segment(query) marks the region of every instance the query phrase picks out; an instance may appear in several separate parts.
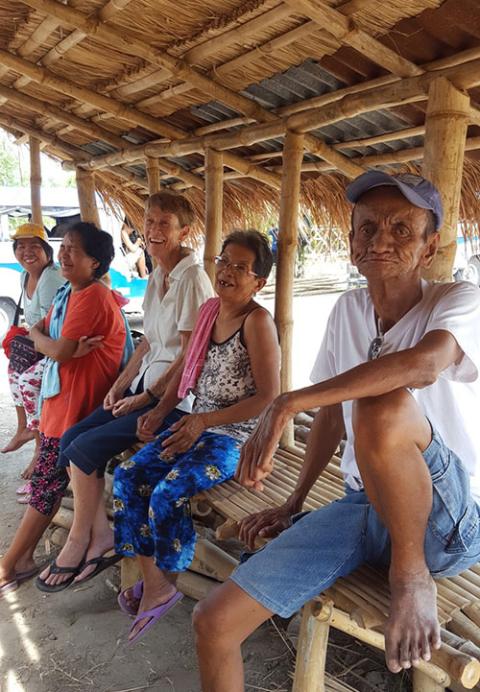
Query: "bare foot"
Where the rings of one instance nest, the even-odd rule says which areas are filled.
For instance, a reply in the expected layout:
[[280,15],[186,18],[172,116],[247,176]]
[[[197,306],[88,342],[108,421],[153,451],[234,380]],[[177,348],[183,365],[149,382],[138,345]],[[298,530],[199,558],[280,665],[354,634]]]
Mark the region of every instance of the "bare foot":
[[[177,590],[174,585],[167,582],[167,584],[162,576],[161,581],[161,586],[147,589],[144,582],[144,589],[142,598],[138,607],[137,615],[138,614],[145,612],[161,605],[170,600]],[[128,638],[130,642],[136,635],[148,622],[151,618],[147,617],[138,621],[134,628],[131,629]]]
[[[114,538],[113,531],[110,531],[101,536],[92,536],[85,558],[86,561],[103,556],[110,552],[114,554]],[[95,569],[97,565],[93,564],[94,565],[87,565],[77,576],[73,582],[80,582],[87,578]]]
[[391,570],[390,575],[391,602],[390,613],[385,630],[386,662],[390,671],[396,673],[419,663],[421,659],[428,661],[431,657],[431,650],[439,648],[441,643],[436,600],[437,588],[428,571],[408,575],[404,573],[401,577],[393,575]]
[[17,431],[6,446],[0,450],[2,454],[18,450],[20,448],[25,444],[30,441],[34,439],[34,432],[29,430],[25,428],[19,431]]
[[[87,544],[79,543],[69,537],[67,541],[56,559],[56,563],[58,567],[71,567],[73,568],[82,563],[87,548]],[[50,574],[50,566],[47,566],[39,575],[40,579],[49,585],[58,585],[69,579],[73,573]]]

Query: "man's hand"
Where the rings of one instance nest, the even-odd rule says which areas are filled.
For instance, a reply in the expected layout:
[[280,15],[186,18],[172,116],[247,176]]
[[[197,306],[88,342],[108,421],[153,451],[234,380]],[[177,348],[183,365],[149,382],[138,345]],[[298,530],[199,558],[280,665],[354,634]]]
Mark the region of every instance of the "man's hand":
[[114,406],[123,396],[124,390],[117,387],[115,383],[114,384],[107,393],[104,399],[103,406],[104,410],[112,410]]
[[143,393],[131,396],[130,396],[117,400],[114,404],[111,410],[113,416],[118,417],[124,416],[147,405],[149,401],[149,397]]
[[162,442],[163,451],[160,456],[165,460],[173,458],[177,454],[182,453],[190,449],[195,442],[206,428],[205,417],[201,414],[188,414],[172,425],[169,429],[173,433],[169,437]]
[[289,413],[286,404],[287,400],[285,395],[279,395],[261,415],[255,430],[242,449],[239,464],[234,478],[243,485],[260,491],[264,490],[262,480],[270,474],[273,469],[273,456],[278,446],[283,430],[293,414]]
[[296,513],[287,502],[282,506],[266,510],[250,515],[240,522],[239,531],[239,539],[246,544],[251,551],[255,548],[255,540],[257,536],[264,538],[272,538],[276,536],[286,529],[291,526],[291,516]]
[[150,442],[154,440],[156,436],[156,432],[162,424],[165,416],[164,412],[157,406],[140,416],[137,421],[137,426],[136,435],[139,440],[145,442]]
[[73,358],[80,358],[88,354],[94,350],[98,348],[104,348],[103,342],[104,337],[100,335],[91,337],[83,336],[79,339],[77,347],[73,355]]

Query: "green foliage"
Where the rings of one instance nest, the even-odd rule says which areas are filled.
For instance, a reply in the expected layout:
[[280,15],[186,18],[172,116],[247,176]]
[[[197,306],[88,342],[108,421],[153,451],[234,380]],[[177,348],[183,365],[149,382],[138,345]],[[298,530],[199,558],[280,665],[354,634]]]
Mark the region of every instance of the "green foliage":
[[17,155],[12,146],[5,138],[3,141],[0,141],[0,185],[5,186],[18,186],[22,184],[18,159]]

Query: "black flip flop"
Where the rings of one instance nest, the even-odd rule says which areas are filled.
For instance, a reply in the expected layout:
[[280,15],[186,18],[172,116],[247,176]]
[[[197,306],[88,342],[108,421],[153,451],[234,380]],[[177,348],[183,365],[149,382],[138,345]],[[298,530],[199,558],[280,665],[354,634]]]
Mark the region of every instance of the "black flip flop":
[[56,560],[54,560],[50,563],[49,570],[49,576],[52,574],[62,574],[71,573],[70,577],[61,583],[53,585],[48,584],[45,580],[39,577],[35,580],[35,584],[38,589],[44,592],[51,593],[62,591],[70,586],[85,564],[83,559],[76,567],[62,567],[57,565]]
[[92,558],[84,562],[79,572],[83,571],[86,567],[91,565],[95,565],[95,570],[86,577],[80,580],[75,580],[75,585],[80,585],[90,580],[109,567],[115,564],[122,559],[123,555],[114,554],[114,555],[107,557],[103,555],[98,557]]

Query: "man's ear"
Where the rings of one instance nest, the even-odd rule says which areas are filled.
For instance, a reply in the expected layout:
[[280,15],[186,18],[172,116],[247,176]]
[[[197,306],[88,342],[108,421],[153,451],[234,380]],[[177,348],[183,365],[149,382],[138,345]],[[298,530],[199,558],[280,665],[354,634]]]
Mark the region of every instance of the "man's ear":
[[422,265],[425,268],[429,268],[431,265],[437,253],[440,241],[440,234],[437,230],[436,232],[429,234],[427,238],[426,243]]

